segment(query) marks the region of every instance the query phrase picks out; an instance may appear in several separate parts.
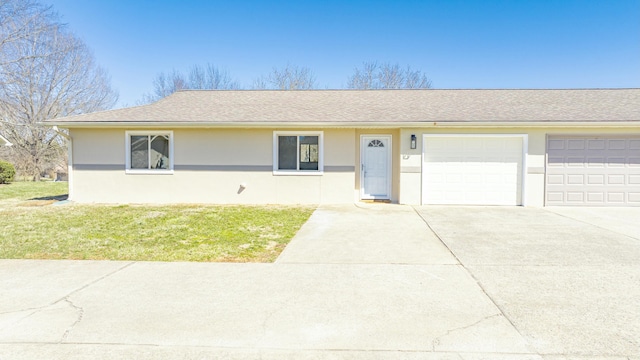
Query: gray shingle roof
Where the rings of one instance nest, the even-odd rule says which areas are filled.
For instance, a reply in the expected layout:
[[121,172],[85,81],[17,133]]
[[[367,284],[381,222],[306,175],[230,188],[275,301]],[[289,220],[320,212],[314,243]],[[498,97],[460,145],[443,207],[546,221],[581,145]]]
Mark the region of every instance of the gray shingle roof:
[[242,90],[237,91],[197,90],[179,91],[153,104],[48,120],[50,124],[69,125],[84,123],[106,124],[113,123],[147,123],[155,125],[170,123],[220,124],[299,123],[319,123],[338,124],[360,123],[373,125],[393,123],[450,122],[579,122],[640,121],[640,89],[586,89],[558,90],[330,90],[274,91]]

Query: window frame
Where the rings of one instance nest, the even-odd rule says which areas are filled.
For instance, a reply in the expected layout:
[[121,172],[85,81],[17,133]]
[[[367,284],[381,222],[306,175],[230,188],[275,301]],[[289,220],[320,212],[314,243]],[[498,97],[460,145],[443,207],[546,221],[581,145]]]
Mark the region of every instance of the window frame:
[[[125,131],[125,174],[148,174],[155,175],[162,174],[169,175],[174,173],[174,144],[173,131],[167,130],[137,130],[133,131]],[[131,137],[134,136],[159,136],[157,135],[168,136],[169,138],[169,165],[168,169],[131,169]]]
[[[316,176],[324,174],[324,146],[323,131],[273,131],[273,175],[289,175]],[[300,170],[300,136],[318,136],[318,170]],[[296,136],[297,141],[296,150],[296,167],[299,169],[293,170],[284,170],[278,169],[279,163],[279,146],[278,142],[279,136]]]

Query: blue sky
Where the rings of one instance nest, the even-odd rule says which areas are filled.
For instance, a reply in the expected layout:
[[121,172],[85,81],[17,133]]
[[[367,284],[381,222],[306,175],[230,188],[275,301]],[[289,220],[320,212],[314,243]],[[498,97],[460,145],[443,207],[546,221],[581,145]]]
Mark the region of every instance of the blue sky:
[[120,92],[119,106],[132,105],[152,89],[152,80],[157,73],[174,69],[185,71],[192,65],[211,63],[227,71],[249,89],[254,79],[288,63],[312,68],[320,88],[342,88],[355,67],[366,61],[391,62],[421,70],[430,77],[434,88],[575,88],[640,87],[640,0],[510,0],[334,1],[240,1],[86,0],[42,0],[52,5],[69,27],[93,49],[96,59],[111,74],[113,86]]

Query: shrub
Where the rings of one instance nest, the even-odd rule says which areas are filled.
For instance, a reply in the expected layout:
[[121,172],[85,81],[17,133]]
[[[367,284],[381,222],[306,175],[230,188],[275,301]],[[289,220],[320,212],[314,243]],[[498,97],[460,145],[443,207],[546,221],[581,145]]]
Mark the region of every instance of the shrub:
[[3,161],[0,160],[0,184],[7,184],[13,181],[16,172],[15,171],[15,167],[10,163]]

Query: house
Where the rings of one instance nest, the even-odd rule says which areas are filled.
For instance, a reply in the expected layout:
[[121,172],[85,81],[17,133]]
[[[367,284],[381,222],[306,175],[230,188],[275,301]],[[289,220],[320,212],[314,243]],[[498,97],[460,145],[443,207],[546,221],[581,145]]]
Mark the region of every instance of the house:
[[70,198],[76,202],[117,203],[210,203],[229,204],[349,203],[362,200],[384,200],[404,204],[632,206],[640,206],[640,89],[561,89],[555,90],[419,90],[179,91],[153,104],[49,120],[45,124],[70,129]]
[[1,135],[0,136],[0,146],[12,146],[12,143],[11,143],[5,138]]

